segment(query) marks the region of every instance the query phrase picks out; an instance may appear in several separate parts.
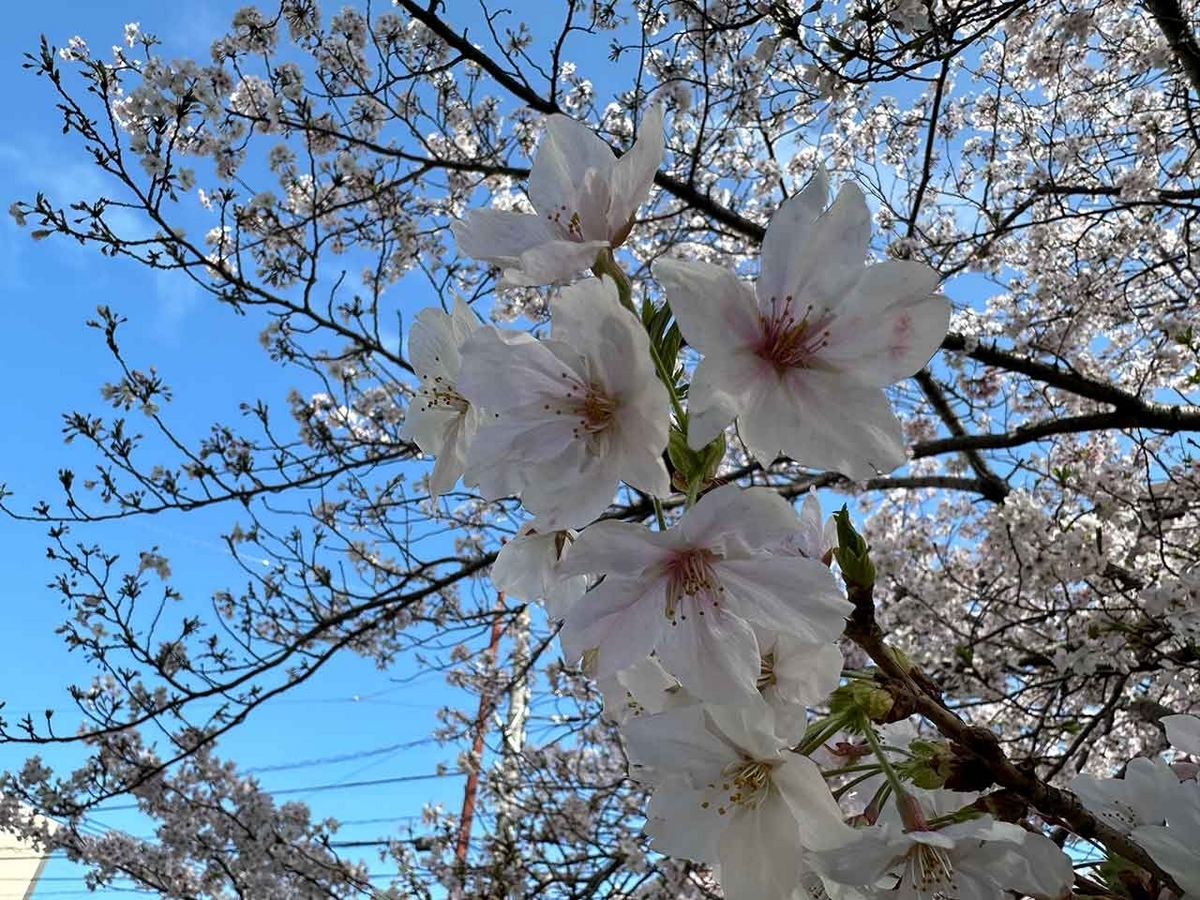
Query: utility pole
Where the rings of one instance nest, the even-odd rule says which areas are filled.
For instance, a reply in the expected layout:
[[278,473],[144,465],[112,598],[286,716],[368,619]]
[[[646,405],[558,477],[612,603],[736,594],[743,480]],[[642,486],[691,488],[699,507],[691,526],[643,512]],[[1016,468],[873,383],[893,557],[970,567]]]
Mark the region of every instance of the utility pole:
[[[455,858],[458,875],[458,882],[450,893],[451,900],[463,900],[462,884],[466,875],[471,830],[475,812],[480,770],[485,746],[484,738],[494,702],[491,691],[485,687],[480,693],[477,715],[475,719],[470,768],[467,775],[460,818],[460,825],[455,850]],[[493,618],[489,644],[485,654],[485,668],[492,671],[495,667],[500,640],[504,630],[504,592],[498,592],[496,609]]]
[[[520,759],[526,736],[526,725],[529,714],[530,689],[529,684],[530,651],[529,646],[530,616],[527,606],[520,611],[513,624],[512,637],[512,675],[508,695],[508,706],[497,776],[496,839],[504,867],[520,855],[512,826],[520,814],[515,808],[514,800],[520,784]],[[510,885],[496,884],[494,891],[495,898],[505,898],[511,894]]]

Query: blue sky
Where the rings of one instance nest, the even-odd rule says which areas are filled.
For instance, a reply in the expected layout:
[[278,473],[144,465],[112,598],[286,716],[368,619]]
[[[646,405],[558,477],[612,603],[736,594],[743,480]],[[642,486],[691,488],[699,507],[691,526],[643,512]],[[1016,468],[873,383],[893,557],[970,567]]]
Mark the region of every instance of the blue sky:
[[[101,302],[129,318],[123,343],[135,367],[155,366],[176,391],[168,420],[197,435],[215,421],[239,421],[238,404],[262,396],[278,409],[301,375],[279,369],[261,350],[254,325],[211,303],[183,280],[101,257],[93,250],[56,239],[35,243],[5,215],[0,223],[0,279],[4,285],[8,343],[4,365],[12,384],[3,404],[9,438],[0,443],[0,475],[18,508],[58,496],[56,469],[71,466],[82,479],[94,460],[84,447],[63,445],[61,412],[70,409],[105,411],[97,386],[114,374],[101,334],[83,325]],[[350,823],[337,835],[340,840],[364,840],[402,832],[402,817],[419,814],[424,803],[437,800],[456,810],[461,798],[461,778],[310,791],[306,787],[427,774],[441,761],[453,766],[454,747],[398,746],[428,737],[439,706],[463,700],[434,672],[397,684],[417,672],[403,663],[385,673],[354,657],[338,661],[311,682],[266,706],[218,749],[247,769],[259,769],[262,786],[310,803],[315,818],[334,817]],[[209,40],[223,31],[238,3],[210,0],[180,6],[136,0],[49,1],[11,6],[0,42],[0,79],[6,94],[0,140],[1,208],[44,189],[63,205],[77,198],[101,196],[109,187],[72,137],[63,136],[50,85],[20,68],[22,52],[35,50],[41,32],[59,47],[77,33],[100,55],[120,41],[123,24],[134,20],[166,41],[164,55],[206,58]],[[88,679],[88,668],[53,634],[65,611],[46,584],[58,571],[45,557],[45,526],[0,519],[6,576],[0,588],[0,604],[11,614],[0,634],[0,692],[10,724],[29,711],[39,720],[45,707],[56,707],[61,727],[75,721],[63,685]],[[237,513],[220,509],[209,514],[139,519],[74,533],[130,556],[154,543],[172,560],[173,583],[196,609],[204,610],[213,589],[245,581],[219,539]],[[78,869],[57,858],[47,868],[35,897],[87,896]],[[148,825],[126,809],[96,813],[96,823],[144,836]],[[0,747],[0,767],[17,767],[26,755],[22,747]],[[363,755],[336,763],[293,764],[355,754]],[[43,754],[51,762],[73,759],[70,750]],[[406,315],[430,301],[417,295]],[[372,871],[393,870],[374,861]]]

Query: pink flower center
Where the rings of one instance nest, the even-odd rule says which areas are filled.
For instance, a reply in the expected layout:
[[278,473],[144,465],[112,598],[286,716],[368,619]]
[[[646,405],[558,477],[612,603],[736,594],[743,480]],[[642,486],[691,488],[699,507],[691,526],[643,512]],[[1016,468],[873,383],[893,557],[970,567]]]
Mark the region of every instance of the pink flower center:
[[770,314],[759,314],[761,337],[755,353],[762,359],[772,364],[779,373],[792,368],[807,368],[828,341],[828,331],[824,322],[809,320],[813,310],[811,303],[797,320],[793,297],[789,294],[780,304],[775,296],[770,299]]
[[712,568],[712,563],[718,558],[712,551],[701,549],[691,549],[678,553],[668,564],[665,615],[672,625],[687,618],[686,612],[681,611],[682,602],[687,598],[695,598],[698,602],[694,606],[701,617],[705,614],[704,607],[705,600],[714,608],[718,609],[725,590]]

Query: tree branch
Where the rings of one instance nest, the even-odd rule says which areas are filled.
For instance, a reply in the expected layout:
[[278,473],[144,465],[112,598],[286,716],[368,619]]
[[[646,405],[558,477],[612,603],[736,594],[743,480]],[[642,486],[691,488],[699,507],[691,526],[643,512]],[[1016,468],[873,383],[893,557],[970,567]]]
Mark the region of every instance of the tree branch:
[[[1089,812],[1074,794],[1049,785],[1032,772],[1013,763],[1004,752],[995,733],[988,728],[969,725],[950,709],[929,689],[932,683],[922,686],[913,675],[912,669],[902,665],[886,642],[874,614],[873,587],[865,587],[846,580],[846,587],[854,609],[848,620],[845,634],[868,654],[888,680],[889,689],[903,692],[921,715],[932,723],[942,735],[961,745],[986,764],[997,785],[1018,793],[1040,812],[1065,822],[1078,837],[1097,840],[1111,851],[1145,869],[1174,891],[1182,893],[1177,883],[1139,846]],[[926,675],[920,679],[929,682]]]

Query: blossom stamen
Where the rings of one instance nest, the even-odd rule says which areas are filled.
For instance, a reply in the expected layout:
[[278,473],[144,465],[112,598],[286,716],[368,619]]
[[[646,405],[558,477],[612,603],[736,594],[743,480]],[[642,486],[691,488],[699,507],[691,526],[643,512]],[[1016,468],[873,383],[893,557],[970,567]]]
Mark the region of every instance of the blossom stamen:
[[424,402],[423,410],[431,410],[439,408],[451,410],[461,414],[467,411],[469,404],[442,375],[424,377],[425,384],[417,392]]
[[[712,563],[717,557],[712,551],[692,549],[677,555],[668,565],[668,577],[665,615],[673,626],[679,621],[687,620],[686,614],[679,614],[680,602],[686,597],[707,597],[714,608],[719,608],[719,598],[725,591],[712,569]],[[701,605],[697,610],[699,615],[705,615]]]
[[761,662],[760,673],[757,679],[756,685],[760,692],[765,690],[776,683],[776,678],[774,670],[775,658],[773,651],[761,657]]
[[[721,773],[728,780],[721,782],[720,791],[726,793],[725,802],[718,803],[718,813],[724,816],[731,808],[740,807],[751,809],[757,807],[768,794],[772,785],[771,777],[772,771],[779,763],[745,758],[722,768]],[[706,800],[701,803],[701,809],[709,809],[710,801]],[[706,786],[715,792],[718,788],[714,782]]]
[[761,340],[756,352],[759,357],[769,362],[780,372],[793,368],[808,368],[821,349],[828,344],[829,331],[822,323],[809,320],[814,308],[810,303],[798,320],[793,309],[794,298],[788,294],[780,304],[777,297],[770,298],[770,315],[759,314]]
[[907,871],[920,896],[943,893],[942,888],[953,887],[953,864],[945,849],[922,843],[915,843],[907,856]]

